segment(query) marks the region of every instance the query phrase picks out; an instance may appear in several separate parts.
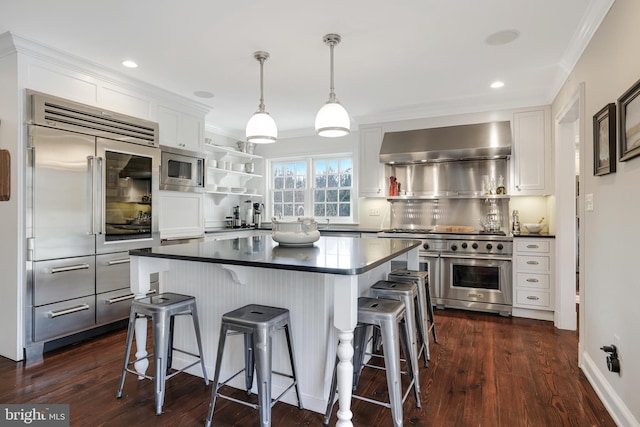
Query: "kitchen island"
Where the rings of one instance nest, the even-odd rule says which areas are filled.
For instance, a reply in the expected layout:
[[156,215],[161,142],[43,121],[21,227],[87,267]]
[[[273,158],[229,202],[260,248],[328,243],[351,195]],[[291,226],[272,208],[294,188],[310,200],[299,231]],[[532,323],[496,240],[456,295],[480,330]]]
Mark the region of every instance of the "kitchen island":
[[[149,291],[150,274],[160,272],[160,288],[162,292],[175,292],[196,296],[207,370],[213,374],[222,314],[251,303],[287,308],[291,316],[293,341],[303,404],[305,408],[321,413],[325,411],[336,354],[339,358],[338,375],[339,405],[337,426],[352,426],[350,409],[353,366],[351,362],[353,332],[357,322],[357,301],[378,280],[387,278],[393,258],[406,260],[409,269],[418,269],[418,248],[421,241],[414,240],[338,237],[322,237],[310,247],[282,247],[268,235],[166,246],[131,251],[131,289],[139,299]],[[221,380],[241,369],[244,362],[242,338],[228,339],[222,367]],[[176,318],[175,347],[196,353],[195,339],[189,319]],[[273,370],[281,372],[290,372],[283,336],[277,335],[273,344]],[[137,359],[146,355],[146,321],[137,321],[136,326]],[[287,380],[273,376],[273,396],[278,395],[286,386]],[[186,366],[188,361],[176,354],[173,364],[178,368]],[[282,400],[295,405],[294,393],[287,393]],[[230,385],[243,389],[243,382],[238,376]],[[135,367],[140,372],[145,372],[147,363],[139,362]],[[199,375],[194,368],[192,374]]]

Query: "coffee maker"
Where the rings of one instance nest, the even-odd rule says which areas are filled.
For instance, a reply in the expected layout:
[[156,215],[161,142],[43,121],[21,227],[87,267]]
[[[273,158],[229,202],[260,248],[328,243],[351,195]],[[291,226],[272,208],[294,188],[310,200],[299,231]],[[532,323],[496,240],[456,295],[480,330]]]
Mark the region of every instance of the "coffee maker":
[[260,228],[261,227],[262,217],[262,211],[265,205],[257,203],[253,203],[253,224],[256,228]]

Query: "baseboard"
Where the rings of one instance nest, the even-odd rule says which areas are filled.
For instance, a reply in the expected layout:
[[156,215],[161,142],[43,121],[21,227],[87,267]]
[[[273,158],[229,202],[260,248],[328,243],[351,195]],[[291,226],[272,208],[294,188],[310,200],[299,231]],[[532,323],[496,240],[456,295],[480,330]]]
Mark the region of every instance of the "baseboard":
[[512,316],[515,317],[529,318],[533,319],[549,321],[554,321],[554,312],[552,311],[540,310],[521,308],[514,307],[512,310]]
[[[608,380],[597,367],[595,363],[585,351],[582,355],[583,362],[581,367],[585,375],[606,408],[618,426],[625,427],[640,427],[640,423],[633,415],[611,386]],[[618,375],[613,373],[610,375]]]

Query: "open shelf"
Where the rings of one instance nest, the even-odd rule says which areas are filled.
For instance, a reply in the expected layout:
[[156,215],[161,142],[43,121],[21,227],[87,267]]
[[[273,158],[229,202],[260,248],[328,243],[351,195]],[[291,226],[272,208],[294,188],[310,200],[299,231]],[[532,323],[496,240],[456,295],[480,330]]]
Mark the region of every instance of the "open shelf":
[[206,150],[213,152],[221,153],[225,155],[232,155],[238,157],[249,159],[262,159],[263,157],[258,155],[242,152],[230,147],[216,145],[206,144],[204,146]]

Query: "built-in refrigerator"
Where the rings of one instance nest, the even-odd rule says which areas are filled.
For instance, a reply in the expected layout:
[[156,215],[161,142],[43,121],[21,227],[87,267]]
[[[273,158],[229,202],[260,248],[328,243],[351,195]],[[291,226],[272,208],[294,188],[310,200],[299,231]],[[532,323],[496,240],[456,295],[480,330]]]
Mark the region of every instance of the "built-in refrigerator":
[[157,213],[158,168],[159,162],[158,126],[154,123],[34,92],[27,92],[31,112],[27,133],[27,184],[26,213],[27,239],[26,352],[27,360],[41,357],[45,343],[127,318],[133,296],[129,289],[129,249],[159,245]]

